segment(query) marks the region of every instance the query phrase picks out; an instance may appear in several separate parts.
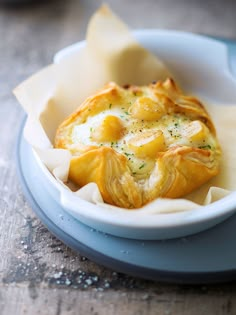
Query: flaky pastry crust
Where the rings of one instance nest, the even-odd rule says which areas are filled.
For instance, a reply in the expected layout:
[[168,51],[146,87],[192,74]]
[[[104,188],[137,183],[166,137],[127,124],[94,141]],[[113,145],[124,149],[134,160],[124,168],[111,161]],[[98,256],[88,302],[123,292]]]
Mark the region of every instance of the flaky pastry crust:
[[79,106],[78,110],[66,119],[58,128],[55,139],[55,148],[69,149],[73,157],[70,164],[69,179],[81,187],[93,181],[97,184],[105,202],[125,208],[138,208],[159,197],[174,198],[182,197],[200,186],[218,173],[221,154],[221,150],[216,137],[216,132],[212,121],[203,105],[197,98],[185,95],[172,79],[168,79],[163,82],[159,81],[146,86],[128,86],[121,87],[114,83],[110,83],[94,95],[88,98]]

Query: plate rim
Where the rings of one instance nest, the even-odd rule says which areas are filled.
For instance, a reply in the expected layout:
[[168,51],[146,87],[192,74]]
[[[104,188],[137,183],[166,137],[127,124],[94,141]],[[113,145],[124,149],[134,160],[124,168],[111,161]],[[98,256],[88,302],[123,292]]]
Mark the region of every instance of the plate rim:
[[[23,171],[20,150],[23,139],[23,131],[26,119],[26,117],[24,117],[20,126],[15,146],[15,152],[16,174],[23,193],[28,203],[35,214],[47,229],[51,233],[72,249],[93,261],[108,268],[127,275],[143,279],[168,283],[197,285],[202,284],[224,283],[236,280],[236,268],[218,271],[192,272],[187,271],[185,272],[176,272],[168,270],[148,268],[142,267],[116,259],[110,257],[100,252],[90,248],[90,247],[76,239],[62,229],[48,217],[44,209],[40,208],[29,187]],[[79,222],[80,224],[84,223]]]

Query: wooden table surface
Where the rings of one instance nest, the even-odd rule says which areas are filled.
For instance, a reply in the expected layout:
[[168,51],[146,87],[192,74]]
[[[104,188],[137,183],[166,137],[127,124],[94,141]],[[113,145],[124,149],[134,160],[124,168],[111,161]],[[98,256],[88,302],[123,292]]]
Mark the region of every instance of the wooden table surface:
[[[23,314],[42,314],[46,315],[75,314],[137,314],[141,315],[158,314],[171,315],[236,314],[236,284],[198,285],[199,286],[167,284],[141,280],[104,268],[74,252],[54,237],[50,233],[35,216],[23,196],[16,174],[16,167],[14,163],[15,143],[23,112],[11,93],[12,88],[37,70],[50,63],[55,52],[67,45],[84,38],[88,19],[102,1],[90,0],[54,0],[35,5],[12,7],[0,6],[0,186],[0,275],[1,279],[0,290],[0,314],[8,315]],[[158,0],[160,1],[122,0],[118,1],[110,0],[108,4],[133,28],[158,28],[179,29],[232,38],[236,37],[236,2],[230,1]]]

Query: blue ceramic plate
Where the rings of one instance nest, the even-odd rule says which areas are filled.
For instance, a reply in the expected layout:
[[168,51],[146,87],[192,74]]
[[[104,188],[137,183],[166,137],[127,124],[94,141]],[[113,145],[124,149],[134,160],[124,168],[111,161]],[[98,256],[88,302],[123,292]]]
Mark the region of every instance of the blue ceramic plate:
[[93,229],[83,224],[68,213],[52,196],[48,191],[49,187],[47,182],[42,174],[29,145],[24,139],[22,134],[23,124],[17,142],[17,169],[22,188],[26,198],[32,208],[36,214],[50,231],[63,242],[81,254],[98,263],[114,270],[147,279],[180,283],[204,283],[223,282],[236,280],[236,260],[235,241],[236,215],[231,216],[231,218],[209,230],[190,237],[184,238],[174,239],[166,241],[143,241],[117,237],[106,234]]

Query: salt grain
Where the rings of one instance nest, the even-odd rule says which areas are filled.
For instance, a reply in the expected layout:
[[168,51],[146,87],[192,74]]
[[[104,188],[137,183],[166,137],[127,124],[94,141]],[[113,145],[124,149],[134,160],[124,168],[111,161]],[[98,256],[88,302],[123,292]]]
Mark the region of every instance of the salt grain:
[[85,281],[88,286],[89,286],[93,283],[91,279],[86,279]]
[[68,279],[66,279],[65,284],[69,286],[71,283],[72,282]]
[[144,294],[141,299],[143,300],[147,300],[149,298],[149,294]]
[[55,273],[53,277],[56,279],[58,279],[62,276],[62,272],[57,272],[59,273]]

